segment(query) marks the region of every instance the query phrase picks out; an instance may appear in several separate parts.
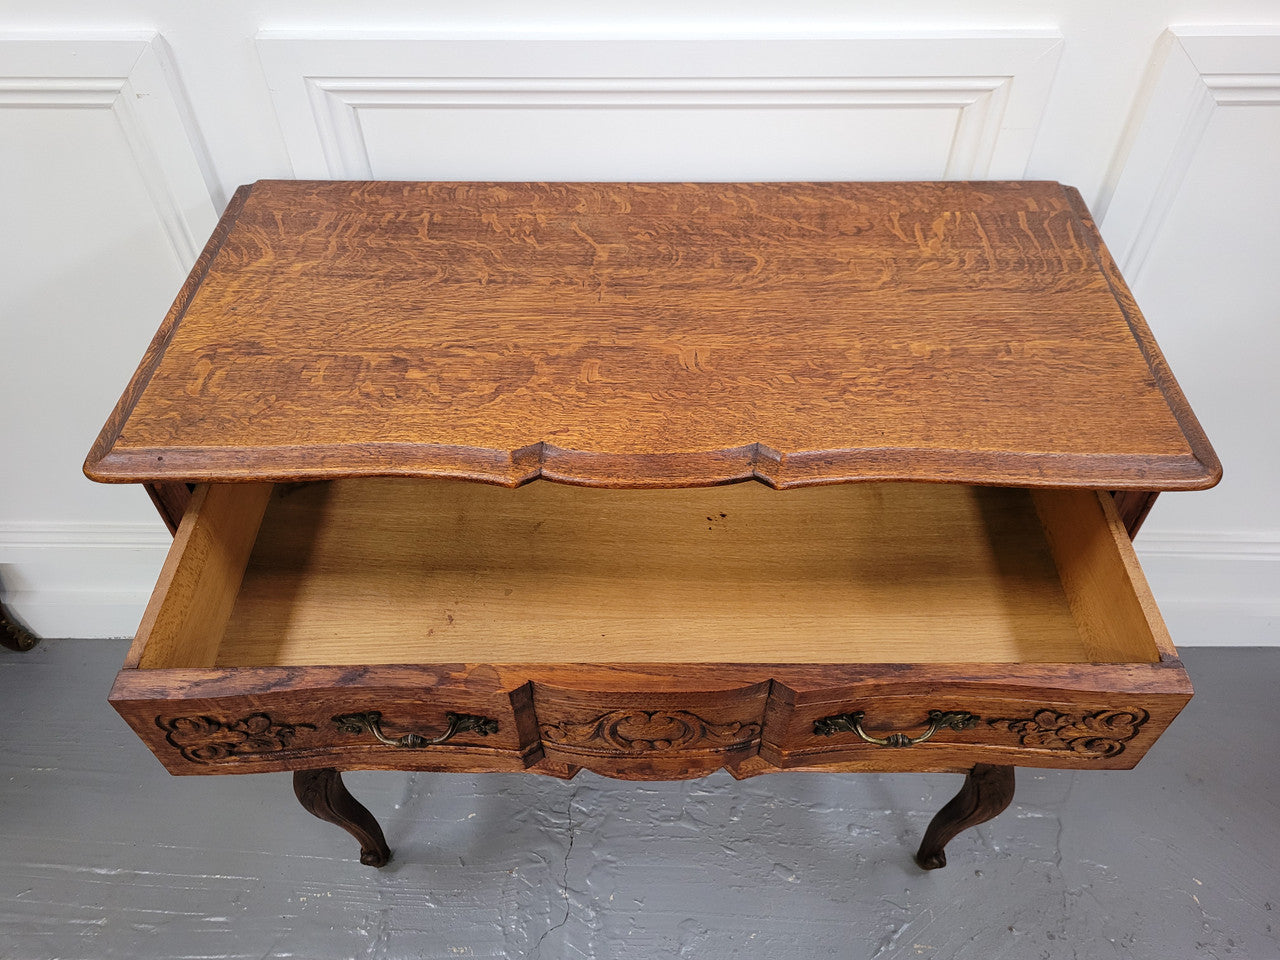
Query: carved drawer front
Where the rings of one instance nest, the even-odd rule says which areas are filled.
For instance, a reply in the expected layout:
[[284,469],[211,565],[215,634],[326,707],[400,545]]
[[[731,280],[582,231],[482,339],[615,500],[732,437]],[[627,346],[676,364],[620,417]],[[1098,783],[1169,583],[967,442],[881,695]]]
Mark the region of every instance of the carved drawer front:
[[[448,770],[499,769],[522,770],[542,757],[533,727],[527,685],[509,693],[443,692],[425,688],[412,691],[358,686],[344,689],[280,691],[249,696],[148,699],[138,699],[127,689],[130,676],[118,681],[112,702],[172,773],[244,772],[333,765],[347,768]],[[244,670],[233,682],[241,688],[254,684]]]
[[871,695],[805,703],[783,695],[775,698],[761,755],[778,766],[793,767],[857,761],[880,769],[923,769],[991,763],[1052,767],[1125,768],[1134,766],[1188,699],[1184,694],[1151,692],[1071,694],[1053,690],[1029,699],[987,695],[922,685],[922,692],[895,696]]
[[[1190,690],[1110,499],[1089,491],[1008,491],[944,487],[801,491],[795,496],[744,485],[736,492],[656,497],[539,484],[507,492],[464,484],[388,479],[294,485],[232,484],[200,486],[183,520],[111,699],[172,771],[192,773],[322,766],[439,770],[528,769],[565,776],[580,767],[626,779],[694,777],[749,761],[781,767],[846,763],[886,769],[957,767],[978,762],[1130,767],[1188,698]],[[839,518],[839,536],[812,534]]]
[[534,683],[534,703],[543,750],[547,759],[583,767],[604,775],[626,779],[668,779],[703,776],[727,764],[735,763],[754,755],[759,749],[768,685],[763,682],[727,691],[688,693],[628,693],[568,690]]

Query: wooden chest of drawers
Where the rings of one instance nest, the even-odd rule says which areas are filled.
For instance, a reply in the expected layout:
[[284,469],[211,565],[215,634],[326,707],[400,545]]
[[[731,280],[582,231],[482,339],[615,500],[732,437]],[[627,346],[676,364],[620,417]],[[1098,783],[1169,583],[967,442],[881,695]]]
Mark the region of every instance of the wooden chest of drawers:
[[949,836],[1002,810],[1012,795],[1012,766],[1115,768],[1136,764],[1192,694],[1129,541],[1158,490],[1212,486],[1221,470],[1075,192],[1051,183],[686,185],[273,183],[239,191],[85,465],[94,480],[147,483],[176,540],[110,700],[173,774],[292,770],[304,806],[356,834],[369,864],[390,856],[376,823],[343,789],[338,770],[526,771],[568,778],[582,769],[625,779],[694,778],[724,767],[737,778],[785,770],[966,770],[966,788],[935,820],[917,859],[940,867]]

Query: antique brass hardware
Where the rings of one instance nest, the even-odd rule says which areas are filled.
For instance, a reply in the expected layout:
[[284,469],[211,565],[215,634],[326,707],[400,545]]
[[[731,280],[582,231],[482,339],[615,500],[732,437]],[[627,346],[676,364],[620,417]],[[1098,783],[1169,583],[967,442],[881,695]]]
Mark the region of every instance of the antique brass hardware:
[[879,746],[894,747],[908,747],[927,741],[940,729],[948,728],[958,731],[969,729],[976,725],[980,718],[970,713],[959,711],[943,711],[931,710],[927,716],[929,726],[922,734],[914,738],[902,733],[892,733],[883,738],[870,735],[864,731],[861,724],[865,716],[864,710],[820,718],[814,723],[814,734],[828,736],[838,732],[851,731],[865,741]]
[[483,737],[498,731],[498,721],[477,715],[446,713],[447,728],[440,736],[432,738],[416,733],[409,733],[396,738],[386,737],[380,726],[382,715],[378,710],[365,712],[335,716],[331,719],[343,732],[351,734],[371,733],[380,743],[399,748],[412,749],[443,744],[459,733],[471,731]]

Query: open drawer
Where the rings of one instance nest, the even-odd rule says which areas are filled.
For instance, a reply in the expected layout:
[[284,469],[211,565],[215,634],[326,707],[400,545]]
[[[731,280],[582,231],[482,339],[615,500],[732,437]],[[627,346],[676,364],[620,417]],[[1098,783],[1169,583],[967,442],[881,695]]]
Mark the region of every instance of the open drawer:
[[1029,490],[940,484],[864,483],[773,490],[755,482],[694,489],[607,490],[538,482],[514,489],[453,481],[381,478],[298,484],[223,484],[198,487],[110,700],[172,773],[205,773],[321,767],[456,770],[530,770],[564,776],[582,767],[627,778],[697,776],[726,765],[739,776],[787,768],[960,770],[983,763],[1110,768],[1133,766],[1192,694],[1109,496],[1086,490]]

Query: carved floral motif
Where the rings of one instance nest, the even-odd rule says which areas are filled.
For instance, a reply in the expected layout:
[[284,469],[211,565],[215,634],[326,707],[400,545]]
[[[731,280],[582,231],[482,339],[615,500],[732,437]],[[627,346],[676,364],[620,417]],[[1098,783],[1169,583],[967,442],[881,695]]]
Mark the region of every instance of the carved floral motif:
[[195,716],[168,718],[157,717],[156,723],[166,734],[166,740],[180,751],[183,757],[191,762],[208,763],[234,757],[277,752],[287,749],[299,730],[317,730],[314,725],[306,723],[289,724],[274,722],[266,713],[256,713],[237,720],[223,721],[207,716]]
[[724,750],[749,746],[760,734],[760,724],[735,722],[719,724],[708,721],[688,711],[615,710],[585,722],[566,721],[542,726],[542,737],[549,743],[582,752],[617,753],[644,753],[702,749]]
[[1125,710],[1110,710],[1078,715],[1066,714],[1044,709],[1025,719],[994,719],[987,722],[994,727],[1003,727],[1018,735],[1022,746],[1069,751],[1090,758],[1103,758],[1115,756],[1124,751],[1126,743],[1134,738],[1150,716],[1146,711],[1136,708]]

